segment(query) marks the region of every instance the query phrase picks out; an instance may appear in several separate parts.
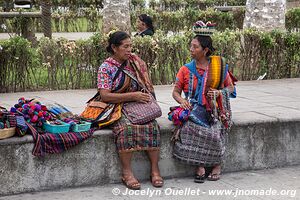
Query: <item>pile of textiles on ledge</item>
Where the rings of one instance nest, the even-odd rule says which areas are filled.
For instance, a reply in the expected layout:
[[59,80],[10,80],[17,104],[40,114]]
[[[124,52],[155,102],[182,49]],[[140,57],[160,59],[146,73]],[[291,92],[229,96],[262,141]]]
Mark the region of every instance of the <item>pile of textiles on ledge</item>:
[[[9,111],[4,108],[0,111],[10,117],[16,124],[12,127],[15,127],[15,133],[9,136],[17,136],[21,137],[27,134],[27,133],[32,135],[35,144],[32,153],[35,156],[42,157],[48,154],[60,153],[69,149],[81,143],[92,136],[94,131],[91,127],[91,123],[74,114],[63,106],[57,103],[55,105],[51,104],[45,105],[35,99],[28,100],[22,97],[18,101]],[[5,128],[10,128],[6,125],[8,122],[2,125]],[[14,123],[10,122],[11,126]]]
[[33,126],[28,123],[27,124],[33,137],[35,144],[32,153],[35,156],[42,157],[48,154],[60,153],[73,147],[79,144],[87,139],[93,135],[94,130],[92,129],[82,132],[71,132],[55,134],[51,133],[46,133],[40,134]]

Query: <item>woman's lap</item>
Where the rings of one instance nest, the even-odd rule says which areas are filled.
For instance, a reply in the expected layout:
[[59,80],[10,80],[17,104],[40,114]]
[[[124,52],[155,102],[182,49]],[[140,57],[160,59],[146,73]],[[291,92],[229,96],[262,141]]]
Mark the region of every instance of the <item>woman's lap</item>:
[[207,128],[203,127],[192,122],[188,120],[183,126],[180,131],[180,139],[175,142],[173,150],[173,157],[185,163],[193,165],[202,166],[214,166],[220,164],[222,160],[225,150],[225,137],[221,129]]
[[114,123],[112,126],[113,131],[115,139],[115,143],[118,151],[121,152],[126,152],[142,150],[158,150],[160,147],[160,130],[158,125],[156,121],[155,120],[149,123],[142,125],[135,125],[131,123],[130,122],[123,114],[121,118],[121,119]]

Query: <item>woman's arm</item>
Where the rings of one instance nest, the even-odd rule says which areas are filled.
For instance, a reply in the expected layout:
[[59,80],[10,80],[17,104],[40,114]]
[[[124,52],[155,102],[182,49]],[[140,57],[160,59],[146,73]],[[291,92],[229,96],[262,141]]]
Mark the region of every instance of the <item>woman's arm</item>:
[[179,106],[185,109],[191,109],[191,106],[189,102],[181,96],[182,90],[182,89],[175,86],[173,90],[173,91],[172,95],[175,100],[181,105]]
[[106,103],[118,103],[134,101],[145,103],[149,102],[150,100],[150,94],[139,92],[141,91],[136,92],[118,93],[112,93],[111,90],[105,89],[99,89],[100,97],[101,95],[101,100]]

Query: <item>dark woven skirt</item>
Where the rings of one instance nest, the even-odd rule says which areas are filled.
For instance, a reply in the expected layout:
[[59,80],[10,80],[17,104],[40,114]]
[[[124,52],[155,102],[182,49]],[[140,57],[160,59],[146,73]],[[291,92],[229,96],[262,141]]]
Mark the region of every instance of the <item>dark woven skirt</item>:
[[112,125],[113,132],[115,137],[115,141],[116,147],[119,152],[123,152],[143,150],[158,150],[160,147],[160,131],[158,123],[155,120],[149,123],[142,125],[136,125],[132,124],[122,113],[122,115],[121,119],[116,122]]
[[200,166],[209,167],[221,164],[225,150],[225,135],[222,129],[215,126],[210,128],[206,128],[202,126],[196,124],[188,120],[183,126],[180,131],[180,135],[179,139],[175,142],[173,150],[173,157],[187,164]]

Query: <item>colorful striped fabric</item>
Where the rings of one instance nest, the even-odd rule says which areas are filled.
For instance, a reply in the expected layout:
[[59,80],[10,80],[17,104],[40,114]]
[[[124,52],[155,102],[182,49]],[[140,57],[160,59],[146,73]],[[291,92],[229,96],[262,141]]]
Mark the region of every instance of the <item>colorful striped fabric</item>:
[[20,136],[24,136],[26,134],[28,127],[26,124],[26,122],[23,116],[16,116],[17,130],[17,134]]
[[187,164],[199,166],[210,167],[221,164],[223,159],[223,156],[225,152],[225,133],[223,129],[219,129],[217,126],[214,128],[207,128],[196,124],[191,121],[187,121],[183,126],[180,131],[180,139],[175,142],[173,150],[173,157],[178,160],[182,162]]
[[113,132],[115,136],[115,141],[116,147],[118,152],[129,152],[133,151],[152,150],[159,150],[160,146],[160,129],[158,124],[156,120],[143,125],[137,125],[133,124],[127,119],[125,115],[122,115],[121,119],[116,122],[112,125]]
[[16,121],[16,117],[17,116],[13,115],[9,114],[11,115],[7,115],[7,118],[9,122],[11,128],[12,127],[16,127],[17,123]]
[[33,126],[28,123],[27,124],[27,125],[30,129],[35,143],[32,154],[35,156],[42,157],[48,154],[54,154],[63,152],[79,144],[87,139],[93,135],[94,130],[92,129],[88,131],[84,132],[74,132],[62,133],[58,134],[46,133],[40,134]]

